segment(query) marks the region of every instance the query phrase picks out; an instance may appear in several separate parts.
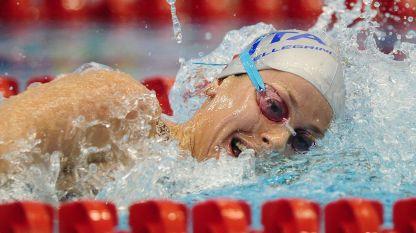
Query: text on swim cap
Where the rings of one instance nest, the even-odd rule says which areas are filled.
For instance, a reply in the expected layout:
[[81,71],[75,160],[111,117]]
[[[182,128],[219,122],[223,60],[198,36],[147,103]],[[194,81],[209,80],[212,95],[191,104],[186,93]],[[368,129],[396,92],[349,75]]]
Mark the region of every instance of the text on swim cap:
[[275,34],[274,35],[274,36],[270,43],[271,44],[281,41],[284,35],[289,34],[296,34],[284,40],[291,41],[293,41],[301,39],[308,39],[313,40],[323,45],[326,45],[324,41],[318,37],[309,33],[302,33],[294,31],[279,31],[268,34],[264,35],[256,39],[252,45],[249,51],[250,55],[254,54],[258,46],[263,39],[267,36]]
[[253,58],[254,63],[255,62],[264,57],[277,52],[290,49],[306,49],[310,50],[321,51],[326,53],[329,55],[333,55],[333,52],[327,49],[323,48],[319,46],[303,45],[295,44],[297,45],[286,45],[280,48],[274,48],[270,51],[261,53],[261,54]]

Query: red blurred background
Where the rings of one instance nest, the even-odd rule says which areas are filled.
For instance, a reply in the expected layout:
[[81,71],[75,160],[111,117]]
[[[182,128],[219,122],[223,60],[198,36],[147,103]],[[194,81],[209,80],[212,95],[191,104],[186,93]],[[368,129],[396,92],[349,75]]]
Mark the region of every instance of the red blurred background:
[[[169,78],[174,77],[179,67],[178,59],[202,56],[218,46],[227,31],[260,22],[272,23],[277,29],[295,28],[308,29],[316,22],[325,4],[323,0],[176,0],[177,13],[182,25],[184,41],[180,44],[173,40],[170,7],[166,0],[0,0],[0,73],[3,77],[1,90],[9,90],[4,95],[12,95],[20,87],[21,92],[29,83],[51,81],[53,76],[71,71],[84,63],[93,61],[126,71],[139,80],[156,75]],[[378,12],[375,18],[381,25],[381,29],[387,32],[387,39],[379,43],[383,52],[390,53],[399,34],[404,40],[408,30],[416,30],[416,0],[372,0],[372,8]],[[346,0],[345,5],[349,11],[357,4],[364,6],[361,0]],[[333,14],[333,21],[336,21],[337,15]]]

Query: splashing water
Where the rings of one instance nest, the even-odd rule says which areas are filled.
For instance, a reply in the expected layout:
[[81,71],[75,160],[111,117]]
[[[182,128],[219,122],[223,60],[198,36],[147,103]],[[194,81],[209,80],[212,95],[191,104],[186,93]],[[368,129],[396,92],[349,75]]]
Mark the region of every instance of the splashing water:
[[[258,216],[261,203],[272,198],[285,197],[301,197],[311,199],[323,204],[344,196],[357,196],[377,199],[383,202],[387,208],[386,220],[391,218],[391,204],[399,198],[416,195],[416,150],[416,94],[414,90],[416,86],[416,44],[399,41],[391,54],[380,53],[375,38],[382,42],[387,35],[378,30],[379,24],[370,20],[376,15],[370,6],[370,1],[364,2],[366,11],[360,12],[360,3],[350,11],[345,10],[344,1],[327,1],[324,12],[311,31],[324,31],[331,22],[331,16],[335,13],[339,20],[328,34],[336,40],[340,48],[347,91],[346,101],[347,107],[347,117],[341,121],[334,123],[324,139],[320,141],[315,149],[307,154],[286,158],[276,155],[264,160],[257,160],[255,165],[256,183],[205,191],[184,197],[182,200],[190,203],[212,197],[229,196],[246,200],[254,207],[254,215]],[[220,73],[223,67],[202,65],[199,63],[227,63],[256,37],[275,29],[268,25],[260,23],[256,25],[229,32],[219,47],[206,57],[188,60],[179,70],[174,88],[170,95],[177,122],[184,122],[197,110],[205,99],[203,88]],[[364,31],[369,35],[363,42],[365,50],[359,50],[358,35]],[[393,53],[401,51],[408,57],[403,61],[395,61]],[[363,19],[353,28],[346,28],[357,18]],[[414,33],[409,31],[408,38]],[[259,224],[257,217],[255,221]]]
[[[345,71],[347,115],[344,119],[334,123],[324,138],[318,142],[316,148],[306,154],[288,158],[273,154],[262,158],[254,158],[252,151],[246,150],[237,160],[222,153],[220,159],[199,163],[188,154],[180,151],[176,142],[162,138],[144,139],[130,144],[120,138],[113,142],[134,162],[128,166],[116,164],[109,174],[103,172],[99,164],[88,163],[83,158],[76,166],[77,175],[75,183],[85,186],[76,197],[93,197],[98,190],[96,198],[114,201],[123,212],[134,201],[146,198],[170,198],[191,204],[211,197],[228,196],[246,200],[253,206],[255,225],[259,225],[259,206],[266,200],[281,197],[301,197],[311,199],[323,204],[344,196],[356,196],[378,199],[387,207],[386,219],[390,218],[390,208],[392,203],[399,198],[416,195],[416,92],[416,45],[399,41],[395,46],[395,51],[401,51],[408,57],[403,61],[395,61],[393,53],[385,54],[380,52],[374,39],[386,36],[378,30],[378,24],[370,20],[374,14],[366,1],[366,11],[362,13],[358,6],[350,11],[345,9],[344,1],[328,1],[323,13],[317,23],[311,30],[322,31],[328,26],[334,13],[338,15],[338,21],[328,34],[338,42]],[[208,66],[202,64],[226,64],[249,43],[257,37],[274,29],[271,25],[259,24],[228,32],[220,46],[206,56],[183,62],[170,97],[175,114],[175,121],[184,122],[197,110],[204,100],[203,88],[222,71],[223,66]],[[62,155],[57,152],[51,155],[40,155],[40,162],[27,169],[31,154],[38,143],[33,137],[21,142],[21,150],[7,157],[20,172],[9,177],[0,176],[0,196],[3,200],[12,199],[34,199],[56,203],[62,197],[57,190],[56,185],[61,166],[59,159]],[[128,126],[145,134],[151,116],[144,115]],[[78,127],[84,129],[91,127],[105,127],[108,122],[86,122],[81,118],[73,122]],[[133,107],[126,98],[126,104],[113,111],[122,119]],[[368,36],[363,42],[365,50],[360,50],[357,42],[358,34],[364,30]],[[84,155],[104,148],[90,148],[83,144]],[[358,17],[364,19],[353,28],[346,27]],[[96,186],[95,192],[91,192],[88,185]]]
[[182,43],[183,38],[182,33],[181,25],[178,17],[177,17],[175,4],[176,0],[167,0],[168,4],[170,5],[172,18],[172,25],[173,29],[174,37],[178,44]]

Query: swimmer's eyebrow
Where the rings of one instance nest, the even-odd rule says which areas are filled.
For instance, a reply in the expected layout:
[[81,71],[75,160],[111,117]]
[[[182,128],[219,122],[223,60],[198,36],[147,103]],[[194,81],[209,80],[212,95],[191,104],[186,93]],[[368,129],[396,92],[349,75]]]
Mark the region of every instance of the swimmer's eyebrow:
[[290,101],[295,108],[299,107],[298,106],[298,102],[292,92],[291,92],[287,89],[285,88],[288,94]]
[[279,81],[279,84],[280,88],[275,88],[277,87],[273,84],[268,84],[271,85],[279,94],[279,89],[283,89],[289,97],[289,100],[292,105],[296,110],[298,106],[298,102],[294,94],[283,84],[282,85]]

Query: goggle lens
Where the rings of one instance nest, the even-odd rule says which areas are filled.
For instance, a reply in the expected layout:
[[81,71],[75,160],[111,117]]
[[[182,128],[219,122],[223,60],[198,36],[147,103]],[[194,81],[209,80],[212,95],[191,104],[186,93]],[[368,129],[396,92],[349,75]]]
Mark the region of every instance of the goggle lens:
[[285,102],[284,101],[273,88],[268,85],[266,85],[265,91],[261,92],[257,92],[257,102],[262,113],[266,118],[270,120],[278,123],[282,122],[286,119],[288,118],[289,114],[287,106]]

